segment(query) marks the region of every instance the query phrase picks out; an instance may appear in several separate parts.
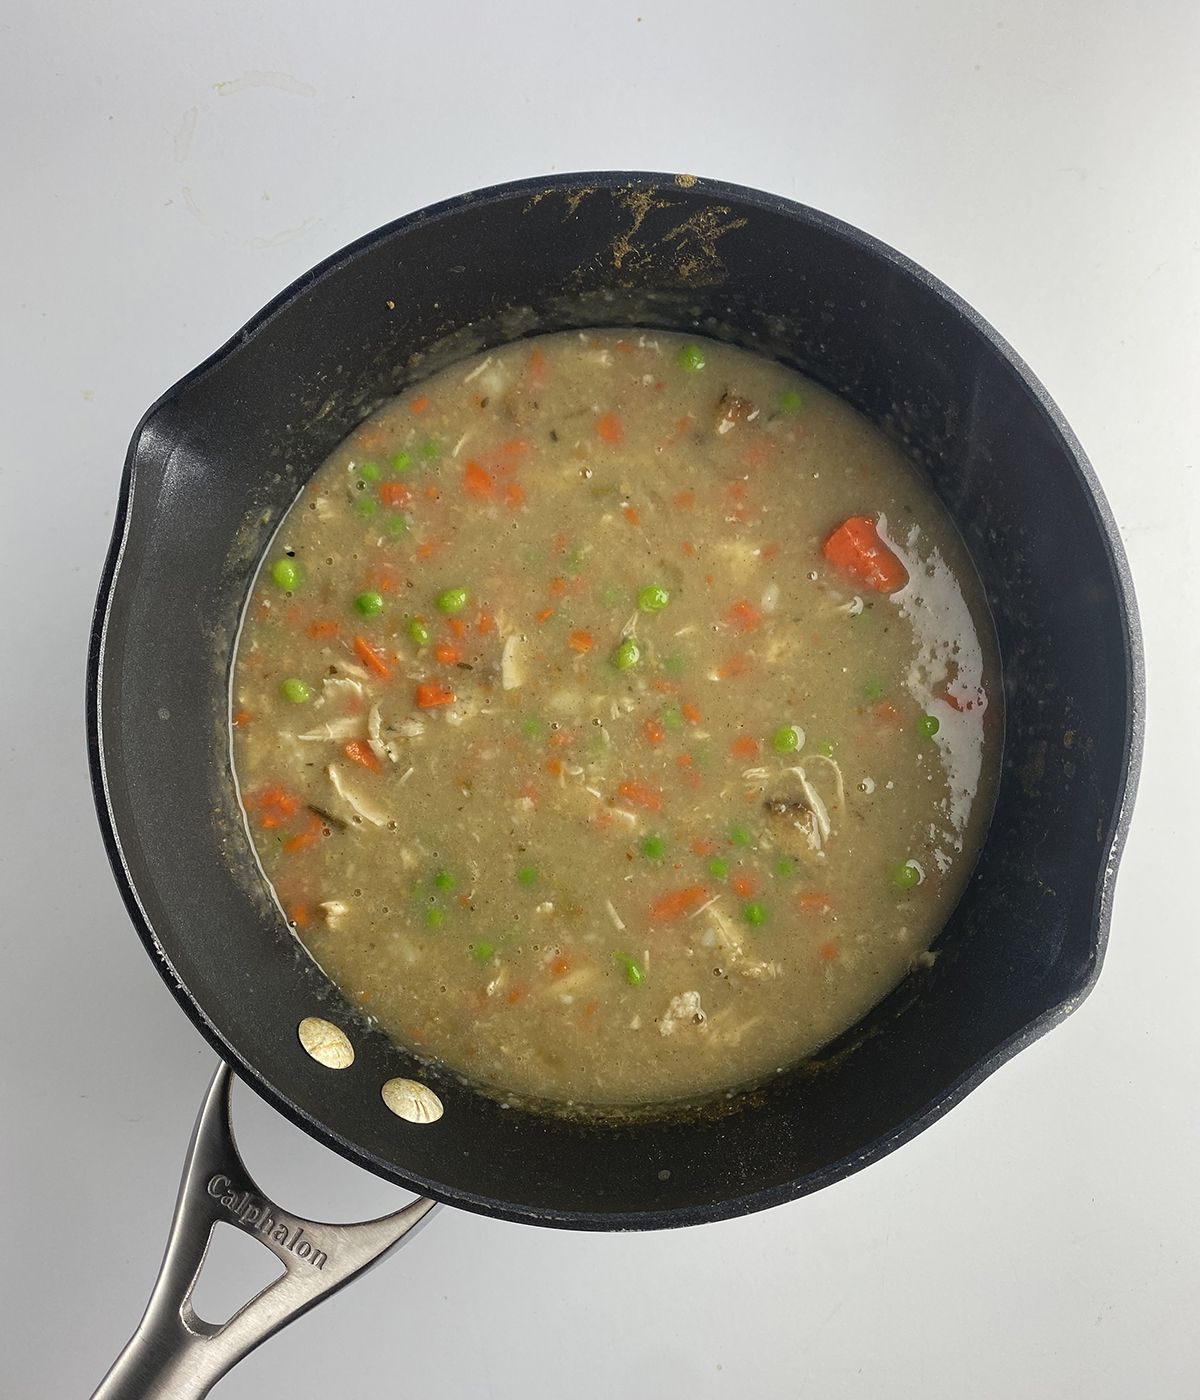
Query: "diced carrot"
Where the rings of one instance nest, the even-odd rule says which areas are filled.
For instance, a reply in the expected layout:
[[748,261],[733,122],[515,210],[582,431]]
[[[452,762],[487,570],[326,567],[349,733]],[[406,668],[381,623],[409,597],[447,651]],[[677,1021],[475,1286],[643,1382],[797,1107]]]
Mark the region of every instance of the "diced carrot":
[[400,576],[394,568],[387,564],[373,566],[368,572],[366,578],[366,588],[383,593],[394,591],[400,585]]
[[632,347],[622,340],[617,342],[615,347],[618,352],[625,354],[633,354]]
[[613,412],[602,414],[596,421],[596,430],[598,435],[602,440],[611,445],[620,444],[623,440],[624,434],[623,425],[620,418]]
[[298,928],[306,927],[310,921],[311,915],[309,908],[302,904],[294,904],[286,908],[285,913],[290,924]]
[[717,674],[719,679],[725,679],[746,674],[750,668],[747,658],[741,653],[736,653],[730,657],[718,670]]
[[418,550],[418,556],[422,561],[426,561],[433,557],[435,553],[443,547],[443,541],[436,539],[431,539],[421,544]]
[[382,766],[378,758],[367,742],[360,740],[350,740],[344,746],[343,752],[349,760],[373,772],[378,773],[382,771]]
[[309,848],[317,843],[323,835],[327,834],[327,829],[322,818],[313,813],[310,817],[307,827],[301,832],[285,840],[283,844],[284,850],[289,853],[295,853]]
[[559,776],[563,770],[563,766],[561,760],[557,758],[551,758],[544,766],[544,770],[554,776]]
[[693,704],[689,702],[682,705],[681,709],[684,719],[690,723],[697,724],[702,721],[702,715],[698,708]]
[[440,499],[441,492],[435,485],[430,485],[425,488],[424,494],[427,498],[435,501]]
[[736,739],[732,747],[733,754],[737,759],[747,760],[756,757],[759,751],[759,744],[752,736],[744,735]]
[[640,519],[636,510],[628,505],[622,508],[622,513],[627,522],[635,526],[640,525]]
[[823,554],[830,563],[866,586],[880,592],[895,592],[908,582],[908,574],[898,557],[880,538],[875,520],[866,516],[848,518],[827,537],[822,547]]
[[526,439],[518,438],[509,440],[502,444],[499,450],[500,470],[507,473],[515,469],[524,459],[528,452],[530,444]]
[[899,723],[903,720],[901,713],[894,705],[887,701],[881,701],[873,707],[873,712],[879,719],[889,723]]
[[585,1006],[581,1013],[581,1018],[585,1020],[589,1020],[594,1017],[599,1007],[598,1001],[592,1001]]
[[560,577],[555,577],[550,584],[548,590],[552,596],[561,597],[565,592],[566,587],[565,580]]
[[409,487],[400,482],[389,482],[381,482],[378,489],[380,502],[386,507],[397,507],[409,504],[412,499],[412,493]]
[[637,781],[628,781],[621,784],[618,790],[621,796],[635,805],[644,807],[650,810],[657,811],[661,810],[663,803],[663,794],[659,790]]
[[467,634],[467,624],[459,617],[450,616],[445,619],[447,626],[456,638],[462,639]]
[[415,414],[421,414],[428,408],[430,400],[427,396],[422,395],[411,403],[410,407],[410,411]]
[[694,491],[688,490],[677,494],[674,498],[674,505],[679,508],[685,509],[693,506],[695,501],[695,495]]
[[309,637],[315,639],[327,639],[337,637],[340,633],[340,624],[332,620],[315,620],[308,625],[307,632]]
[[515,987],[508,993],[507,1000],[510,1005],[515,1005],[526,995],[527,989],[523,987]]
[[737,630],[749,632],[756,629],[762,620],[762,613],[746,600],[743,599],[734,604],[729,610],[726,616],[729,624]]
[[778,543],[773,543],[768,545],[761,550],[761,558],[767,561],[773,560],[779,554],[779,547]]
[[393,672],[392,666],[385,651],[373,645],[362,636],[356,635],[353,640],[353,646],[356,653],[368,668],[383,680],[391,680]]
[[524,492],[522,486],[514,480],[506,483],[504,491],[505,504],[514,509],[520,506],[524,500]]
[[690,557],[694,556],[695,550],[692,542],[684,541],[681,547],[686,556]]
[[457,663],[461,658],[461,652],[458,647],[448,641],[441,640],[434,645],[435,657],[440,664],[449,665]]
[[796,901],[796,906],[799,911],[806,914],[823,914],[831,908],[828,895],[822,892],[807,892],[800,895]]
[[549,969],[553,976],[564,976],[570,969],[570,960],[565,954],[559,953],[550,961]]
[[540,348],[536,348],[531,355],[528,364],[526,374],[526,381],[530,387],[539,387],[544,383],[547,370],[547,361],[546,357]]
[[565,554],[567,547],[567,537],[564,532],[559,532],[554,535],[553,546],[554,552],[559,555]]
[[650,917],[653,922],[663,922],[676,919],[699,908],[707,899],[707,891],[704,886],[696,885],[663,894],[651,907]]
[[477,631],[484,636],[489,633],[495,628],[495,618],[491,611],[485,607],[481,607],[476,624]]
[[676,694],[679,689],[678,685],[661,677],[656,677],[652,683],[652,688],[663,694]]
[[732,882],[733,887],[738,896],[745,899],[752,898],[756,889],[756,881],[752,875],[743,874],[735,877]]
[[540,798],[540,791],[537,785],[532,779],[528,779],[522,786],[518,795],[522,798],[535,802]]
[[579,653],[584,654],[591,650],[594,643],[592,635],[589,631],[575,631],[568,639],[568,644],[571,649]]
[[838,951],[835,941],[829,940],[820,945],[818,952],[822,961],[829,962],[835,959]]
[[553,606],[542,610],[538,614],[537,619],[539,624],[543,624],[553,616],[556,610]]
[[235,726],[243,726],[250,723],[253,717],[249,711],[241,710],[232,714],[232,724]]
[[571,728],[559,728],[551,731],[548,741],[551,746],[558,747],[568,747],[577,741],[579,734],[578,730]]
[[643,733],[647,741],[652,745],[659,745],[665,736],[665,730],[662,724],[656,719],[648,716],[643,722]]
[[719,848],[716,842],[709,838],[696,838],[691,844],[691,849],[694,854],[700,857],[714,855]]
[[464,470],[463,487],[465,493],[479,499],[487,499],[493,496],[495,488],[495,478],[472,460],[467,462]]
[[303,805],[301,799],[280,786],[275,786],[264,791],[255,799],[249,796],[246,800],[248,807],[258,806],[261,811],[260,826],[266,829],[275,829],[285,824],[298,814]]
[[419,683],[415,689],[415,702],[419,708],[433,708],[454,702],[456,697],[453,691],[444,688],[436,683]]

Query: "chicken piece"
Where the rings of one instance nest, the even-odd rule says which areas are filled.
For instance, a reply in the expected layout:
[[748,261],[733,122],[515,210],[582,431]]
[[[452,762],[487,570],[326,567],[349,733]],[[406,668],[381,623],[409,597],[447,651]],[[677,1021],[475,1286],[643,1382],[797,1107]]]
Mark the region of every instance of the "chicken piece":
[[337,794],[353,814],[352,820],[356,823],[361,819],[379,827],[385,826],[390,819],[388,813],[346,783],[344,772],[337,764],[329,764],[326,772]]
[[755,407],[751,401],[726,390],[717,404],[714,420],[714,429],[720,435],[726,434],[740,424],[749,423],[758,418],[760,410]]
[[659,1022],[660,1035],[667,1036],[674,1034],[676,1030],[692,1028],[702,1032],[707,1030],[707,1017],[702,1008],[699,992],[687,991],[674,996]]

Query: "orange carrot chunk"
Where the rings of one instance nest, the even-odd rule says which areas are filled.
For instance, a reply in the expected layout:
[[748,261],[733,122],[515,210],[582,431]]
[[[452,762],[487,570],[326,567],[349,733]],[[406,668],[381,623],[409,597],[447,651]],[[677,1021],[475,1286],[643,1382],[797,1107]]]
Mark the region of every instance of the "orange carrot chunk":
[[435,646],[435,656],[439,663],[446,665],[453,664],[461,660],[461,652],[453,643],[446,641],[438,641]]
[[336,621],[328,620],[315,620],[308,625],[307,632],[309,637],[313,639],[325,639],[337,637],[340,632],[340,625]]
[[483,499],[489,498],[493,495],[495,487],[495,480],[493,476],[473,461],[468,461],[464,470],[463,487],[465,493],[476,498]]
[[623,426],[619,417],[613,411],[600,416],[596,422],[596,431],[600,438],[611,445],[616,445],[622,442],[624,434]]
[[353,640],[353,646],[356,653],[366,666],[380,678],[386,680],[390,680],[392,676],[392,666],[385,651],[373,645],[361,636],[356,635]]
[[661,810],[663,803],[663,794],[659,790],[637,781],[628,781],[620,785],[619,790],[620,795],[633,804],[655,811]]
[[419,683],[415,689],[415,702],[419,708],[432,708],[451,703],[457,698],[451,690],[442,687],[436,683]]
[[593,637],[589,631],[578,631],[571,634],[568,640],[568,644],[571,649],[581,654],[587,653],[593,647]]
[[891,593],[903,587],[908,582],[908,574],[899,559],[880,537],[874,520],[865,516],[848,518],[826,538],[821,551],[829,562],[864,585],[876,591]]
[[382,771],[382,765],[367,742],[360,740],[350,740],[344,746],[345,756],[350,760],[374,772],[378,773]]
[[413,497],[410,489],[402,483],[396,482],[381,482],[378,488],[379,498],[382,504],[389,507],[403,506],[409,503]]
[[762,620],[762,613],[746,600],[740,600],[729,609],[727,616],[728,623],[737,630],[746,631],[754,630]]
[[663,922],[676,919],[699,908],[707,899],[707,891],[704,886],[696,885],[663,894],[651,907],[650,917],[653,922]]
[[758,742],[752,737],[743,735],[736,740],[731,748],[735,758],[746,760],[756,757],[759,751]]

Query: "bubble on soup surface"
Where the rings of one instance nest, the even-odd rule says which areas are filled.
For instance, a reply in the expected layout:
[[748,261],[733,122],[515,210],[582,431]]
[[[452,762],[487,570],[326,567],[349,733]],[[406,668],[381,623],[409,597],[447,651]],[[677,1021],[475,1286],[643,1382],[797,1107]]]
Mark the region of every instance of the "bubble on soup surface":
[[329,1021],[316,1017],[306,1017],[299,1024],[298,1037],[305,1051],[319,1063],[328,1068],[340,1070],[350,1066],[354,1059],[354,1050],[348,1038],[341,1029]]
[[403,1078],[394,1078],[384,1084],[381,1091],[384,1102],[390,1111],[409,1122],[420,1124],[432,1123],[443,1115],[444,1109],[440,1099],[432,1090],[419,1082]]

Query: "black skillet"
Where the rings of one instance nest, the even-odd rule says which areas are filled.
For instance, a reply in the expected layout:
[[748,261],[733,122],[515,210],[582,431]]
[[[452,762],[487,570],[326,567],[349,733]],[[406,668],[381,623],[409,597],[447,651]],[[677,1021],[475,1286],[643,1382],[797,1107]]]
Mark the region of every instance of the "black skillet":
[[[1044,390],[993,329],[929,274],[881,243],[820,213],[761,192],[682,176],[601,172],[521,182],[449,200],[377,230],[305,275],[147,412],[130,446],[91,642],[88,685],[91,773],[104,839],[130,915],[169,987],[224,1060],[286,1117],[347,1158],[428,1198],[517,1221],[590,1230],[663,1228],[721,1219],[794,1199],[859,1169],[906,1141],[1082,1002],[1099,972],[1141,748],[1143,691],[1133,587],[1108,507],[1077,441]],[[1006,700],[1004,770],[995,815],[973,879],[937,944],[942,953],[820,1057],[721,1112],[603,1129],[508,1109],[415,1062],[348,1008],[283,925],[253,861],[229,776],[228,675],[240,611],[259,557],[286,508],[328,451],[383,399],[465,351],[536,332],[588,325],[654,325],[722,338],[777,357],[837,392],[910,449],[955,520],[985,584],[1002,651]],[[344,1026],[357,1052],[352,1067],[334,1074],[303,1052],[295,1028],[312,1013]],[[430,1083],[446,1106],[437,1124],[411,1125],[387,1111],[379,1086],[397,1075]]]

